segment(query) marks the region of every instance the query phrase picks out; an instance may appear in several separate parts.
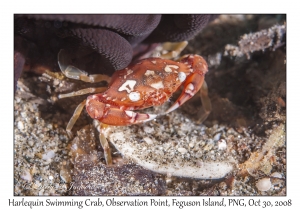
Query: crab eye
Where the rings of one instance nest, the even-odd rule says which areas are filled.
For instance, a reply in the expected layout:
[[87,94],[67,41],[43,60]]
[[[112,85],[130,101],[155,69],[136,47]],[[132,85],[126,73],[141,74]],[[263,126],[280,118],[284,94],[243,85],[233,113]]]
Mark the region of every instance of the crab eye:
[[132,101],[136,101],[140,100],[141,97],[139,92],[130,92],[129,95],[129,99]]

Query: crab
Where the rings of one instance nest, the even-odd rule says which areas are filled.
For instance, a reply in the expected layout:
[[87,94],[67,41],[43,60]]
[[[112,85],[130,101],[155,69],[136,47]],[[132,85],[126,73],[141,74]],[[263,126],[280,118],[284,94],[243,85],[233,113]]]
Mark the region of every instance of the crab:
[[[176,61],[157,57],[152,57],[141,60],[121,70],[116,71],[111,78],[106,75],[97,74],[89,76],[86,72],[68,64],[70,60],[68,54],[65,50],[61,50],[58,55],[58,63],[62,72],[66,77],[92,83],[99,82],[104,80],[108,82],[108,87],[92,88],[84,89],[66,94],[60,94],[59,98],[69,97],[86,94],[90,94],[87,99],[80,103],[77,107],[67,126],[66,130],[70,138],[72,138],[72,129],[85,105],[87,112],[96,122],[99,133],[100,142],[104,150],[104,157],[108,165],[112,165],[112,159],[109,145],[107,140],[104,135],[105,129],[109,126],[125,126],[149,121],[154,119],[161,115],[167,114],[179,107],[187,101],[198,92],[202,101],[201,114],[198,122],[203,122],[207,117],[211,110],[211,103],[209,98],[207,85],[204,79],[208,70],[208,66],[204,58],[199,55],[193,54],[184,55]],[[181,94],[171,107],[162,114],[148,114],[134,111],[144,109],[149,107],[161,105],[167,101],[182,85],[183,87]],[[178,54],[177,52],[172,54]]]

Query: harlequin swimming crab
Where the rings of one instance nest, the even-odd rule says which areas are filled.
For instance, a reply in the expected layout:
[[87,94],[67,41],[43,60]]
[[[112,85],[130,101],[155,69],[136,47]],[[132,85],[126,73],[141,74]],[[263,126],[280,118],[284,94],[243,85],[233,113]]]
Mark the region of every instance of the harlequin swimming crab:
[[199,55],[185,55],[176,61],[156,57],[152,57],[141,60],[137,63],[130,65],[124,69],[116,71],[111,78],[105,75],[89,75],[85,72],[75,67],[68,64],[68,57],[65,51],[61,50],[58,55],[58,62],[61,70],[66,77],[93,83],[105,80],[109,82],[108,88],[89,88],[66,94],[59,95],[59,98],[67,97],[91,93],[95,93],[79,104],[69,122],[66,129],[69,136],[72,136],[71,130],[85,105],[87,113],[94,119],[99,122],[98,126],[100,142],[104,150],[104,154],[107,164],[112,164],[112,160],[109,145],[103,133],[107,125],[122,126],[145,122],[155,119],[158,115],[135,112],[132,110],[139,110],[154,106],[161,105],[169,99],[173,93],[183,86],[183,90],[181,94],[175,102],[164,114],[166,114],[176,109],[192,97],[199,91],[202,103],[202,113],[199,122],[205,121],[211,110],[211,103],[208,94],[207,86],[204,80],[205,75],[208,70],[208,66],[205,60]]

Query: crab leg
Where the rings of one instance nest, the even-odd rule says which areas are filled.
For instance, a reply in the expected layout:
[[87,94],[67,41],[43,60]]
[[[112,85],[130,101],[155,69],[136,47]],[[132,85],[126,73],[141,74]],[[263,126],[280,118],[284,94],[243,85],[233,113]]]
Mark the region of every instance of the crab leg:
[[98,88],[90,88],[82,89],[78,91],[71,92],[66,94],[60,94],[59,93],[58,98],[63,98],[76,96],[92,93],[98,93],[103,92],[108,89],[106,88],[108,87],[100,87]]
[[79,104],[75,110],[73,115],[69,121],[66,128],[67,133],[70,139],[73,137],[72,133],[71,131],[73,127],[81,113],[83,108],[84,108],[86,101],[85,99],[84,101],[83,101]]
[[93,83],[104,81],[110,82],[110,78],[109,76],[100,74],[88,75],[88,73],[82,70],[81,70],[74,66],[70,65],[68,65],[70,62],[70,57],[66,51],[67,50],[61,49],[58,54],[58,63],[61,70],[64,75],[69,78],[79,80],[86,82]]
[[111,150],[108,142],[104,134],[105,130],[109,125],[99,122],[101,121],[95,120],[94,121],[94,125],[97,129],[99,133],[99,137],[100,143],[103,149],[104,153],[104,157],[107,165],[112,165],[112,161]]
[[200,123],[202,123],[207,118],[210,113],[212,109],[211,102],[208,96],[208,89],[207,85],[205,81],[203,81],[203,84],[199,92],[200,93],[201,103],[202,101],[202,106],[199,113],[199,118],[197,122]]

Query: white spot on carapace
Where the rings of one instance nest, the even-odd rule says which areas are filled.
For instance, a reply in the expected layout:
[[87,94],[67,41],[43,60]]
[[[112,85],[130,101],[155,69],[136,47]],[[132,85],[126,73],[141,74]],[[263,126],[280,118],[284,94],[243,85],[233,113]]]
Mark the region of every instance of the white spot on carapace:
[[134,87],[137,82],[134,80],[126,80],[128,81],[124,82],[118,90],[119,91],[124,91],[124,90],[128,92],[126,93],[129,93],[133,91],[134,89]]
[[186,77],[186,74],[183,72],[179,72],[178,74],[178,78],[180,82],[181,82],[185,81]]
[[131,74],[132,72],[133,74],[133,70],[129,69],[128,71],[127,69],[127,76]]
[[126,71],[126,76],[125,74],[123,78],[126,79],[128,75],[129,75],[134,72],[133,71],[133,70],[127,68],[125,68],[129,70]]
[[129,95],[128,94],[130,100],[132,101],[136,101],[140,100],[141,97],[139,92],[130,92]]
[[121,100],[121,101],[125,101],[126,99],[124,96]]
[[176,69],[180,68],[176,65],[166,65],[164,69],[166,73],[167,71],[168,73],[172,72],[172,69],[170,68]]
[[156,60],[154,60],[150,62],[154,63],[152,64],[156,64]]
[[156,89],[159,89],[164,88],[163,82],[161,81],[158,82],[150,84],[150,86]]
[[191,83],[189,83],[186,88],[185,90],[185,94],[186,93],[192,96],[194,95],[193,91],[194,89],[194,85]]
[[148,70],[145,72],[145,76],[155,75],[154,74],[156,73],[152,70]]

